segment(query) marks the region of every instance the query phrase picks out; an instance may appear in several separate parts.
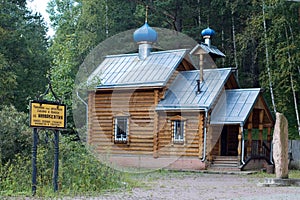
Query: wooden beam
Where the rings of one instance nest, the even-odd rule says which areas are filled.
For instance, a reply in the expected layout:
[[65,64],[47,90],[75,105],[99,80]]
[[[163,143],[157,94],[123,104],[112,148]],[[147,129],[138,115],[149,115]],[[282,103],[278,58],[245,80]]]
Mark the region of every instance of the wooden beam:
[[267,141],[269,149],[271,146],[272,138],[271,131],[272,131],[271,127],[268,127],[267,132]]
[[93,118],[94,109],[95,103],[94,105],[95,99],[95,93],[93,92],[89,92],[88,97],[89,95],[88,100],[88,128],[87,126],[88,130],[87,143],[90,144],[92,143],[93,133],[93,122],[92,124]]
[[198,122],[198,131],[199,139],[198,143],[199,141],[198,147],[199,145],[199,152],[198,157],[201,158],[202,158],[203,154],[203,139],[204,125],[204,121],[203,121],[204,119],[203,114],[199,113]]
[[264,115],[264,111],[262,108],[259,112],[259,151],[260,155],[262,154],[263,138],[263,125]]
[[248,128],[247,126],[248,132],[248,138],[247,151],[247,155],[248,157],[251,156],[252,146],[252,130],[253,124],[252,126],[253,111],[250,113],[250,115],[248,119]]
[[[153,138],[153,156],[154,158],[158,158],[159,157],[158,153],[159,139],[159,126],[158,117],[159,117],[156,111],[154,109],[154,121]],[[159,91],[160,90],[156,89],[154,91],[154,106],[156,106],[158,104],[159,100]]]

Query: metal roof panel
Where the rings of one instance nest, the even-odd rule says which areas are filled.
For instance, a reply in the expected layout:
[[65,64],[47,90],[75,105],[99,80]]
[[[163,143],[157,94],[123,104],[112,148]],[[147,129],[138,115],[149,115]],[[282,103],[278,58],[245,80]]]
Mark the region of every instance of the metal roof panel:
[[180,49],[180,50],[176,50],[153,52],[144,60],[140,60],[137,53],[133,54],[126,54],[110,56],[106,56],[104,60],[88,78],[89,83],[94,77],[98,77],[101,81],[101,85],[97,86],[97,88],[104,88],[131,87],[156,86],[164,86],[174,71],[185,56],[189,56],[186,49]]
[[245,121],[250,113],[257,99],[260,92],[260,88],[253,88],[249,89],[237,89],[227,90],[223,92],[221,101],[220,99],[212,113],[211,118],[211,124],[227,124],[231,123],[236,124],[241,124],[245,123]]
[[190,54],[195,54],[193,53],[197,52],[197,50],[201,49],[203,51],[207,53],[212,54],[218,57],[225,57],[225,54],[220,51],[217,47],[210,45],[211,46],[206,45],[208,44],[202,43],[197,45],[191,50]]
[[197,81],[199,78],[199,70],[185,71],[180,72],[175,79],[168,89],[166,93],[165,98],[161,100],[157,107],[157,110],[165,110],[194,108],[195,109],[207,109],[213,104],[217,97],[220,93],[223,87],[231,72],[231,68],[222,68],[218,69],[205,69],[203,75],[204,73],[204,82],[201,83],[201,92],[197,95]]

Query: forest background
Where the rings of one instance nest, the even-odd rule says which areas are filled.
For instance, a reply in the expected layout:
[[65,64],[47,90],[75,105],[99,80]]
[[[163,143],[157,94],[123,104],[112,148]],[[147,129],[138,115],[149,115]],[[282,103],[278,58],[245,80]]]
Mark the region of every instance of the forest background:
[[[145,18],[145,8],[148,4],[148,18],[150,26],[171,29],[185,34],[199,42],[202,40],[200,32],[209,26],[215,30],[217,34],[213,39],[213,45],[218,47],[227,57],[217,62],[218,67],[233,67],[238,69],[240,87],[261,87],[265,89],[264,95],[273,113],[281,111],[289,120],[289,139],[299,139],[300,129],[299,119],[300,77],[300,1],[272,0],[50,0],[47,9],[51,22],[51,26],[55,31],[55,35],[51,38],[47,36],[47,26],[42,16],[29,10],[26,6],[26,0],[1,0],[0,11],[0,89],[1,111],[6,106],[13,105],[18,112],[28,113],[29,100],[35,99],[38,95],[44,92],[48,83],[47,77],[51,77],[52,86],[57,95],[62,98],[68,107],[68,133],[76,133],[72,112],[72,94],[77,72],[87,55],[100,43],[108,38],[126,30],[135,29],[143,25]],[[5,125],[2,118],[2,130]],[[8,136],[1,134],[3,138]]]
[[239,80],[241,87],[261,87],[265,89],[265,97],[269,103],[271,110],[284,113],[289,122],[289,135],[291,139],[299,138],[299,114],[300,60],[300,3],[296,1],[270,0],[139,0],[51,0],[47,9],[55,34],[52,38],[47,37],[47,27],[43,18],[39,13],[34,13],[26,8],[26,0],[1,0],[0,23],[0,97],[2,105],[14,105],[18,111],[28,112],[28,102],[44,91],[48,82],[46,76],[50,75],[54,90],[68,105],[69,129],[75,128],[72,118],[72,94],[76,73],[86,57],[97,44],[116,34],[131,29],[136,29],[144,23],[145,15],[145,5],[149,6],[149,22],[152,27],[160,27],[178,31],[185,34],[201,43],[200,31],[209,26],[215,30],[217,34],[213,39],[213,44],[223,51],[227,57],[218,63],[218,67],[236,67],[239,71]]

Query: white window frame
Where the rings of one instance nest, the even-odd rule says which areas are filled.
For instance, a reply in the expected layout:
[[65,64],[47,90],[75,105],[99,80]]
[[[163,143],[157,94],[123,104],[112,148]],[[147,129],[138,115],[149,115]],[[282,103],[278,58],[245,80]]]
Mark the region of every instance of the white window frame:
[[[173,127],[173,141],[174,143],[178,143],[183,144],[185,140],[185,121],[183,120],[174,120],[172,121]],[[180,130],[180,134],[179,132]]]
[[[128,139],[129,131],[128,126],[129,128],[129,121],[127,116],[117,116],[119,117],[115,117],[114,122],[114,142],[117,143],[127,143]],[[119,122],[119,120],[121,121],[122,119],[123,123],[125,122],[125,124],[126,125],[122,124],[123,126],[123,127],[121,127],[118,125],[122,122]],[[122,133],[119,133],[119,132],[121,129]]]

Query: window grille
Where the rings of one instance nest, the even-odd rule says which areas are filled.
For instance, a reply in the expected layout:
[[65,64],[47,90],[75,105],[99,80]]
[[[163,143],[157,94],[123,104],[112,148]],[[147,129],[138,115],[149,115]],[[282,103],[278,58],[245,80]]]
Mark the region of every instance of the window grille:
[[184,143],[184,128],[185,122],[180,120],[174,120],[173,123],[173,139],[174,143]]
[[114,139],[116,143],[126,143],[128,139],[128,117],[117,117],[115,118],[114,135]]

